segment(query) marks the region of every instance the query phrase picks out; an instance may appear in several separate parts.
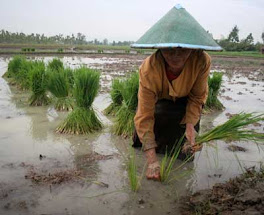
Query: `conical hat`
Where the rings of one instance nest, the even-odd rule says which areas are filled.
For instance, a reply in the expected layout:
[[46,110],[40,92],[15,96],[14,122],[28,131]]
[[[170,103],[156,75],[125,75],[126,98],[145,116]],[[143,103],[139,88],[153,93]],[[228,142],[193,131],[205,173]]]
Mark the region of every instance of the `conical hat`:
[[194,49],[199,49],[215,51],[221,51],[222,49],[213,39],[210,34],[206,32],[204,28],[180,5],[176,5],[163,17],[142,36],[136,43],[131,45],[131,47],[136,48],[171,48],[178,47]]

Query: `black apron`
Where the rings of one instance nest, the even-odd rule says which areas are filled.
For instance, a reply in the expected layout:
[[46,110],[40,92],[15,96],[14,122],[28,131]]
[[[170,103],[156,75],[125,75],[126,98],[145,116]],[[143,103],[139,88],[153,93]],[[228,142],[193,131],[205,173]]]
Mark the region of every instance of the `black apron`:
[[[156,152],[159,153],[165,154],[166,150],[169,154],[171,151],[185,133],[186,126],[181,124],[180,123],[185,115],[186,112],[187,100],[188,97],[182,97],[175,101],[163,99],[158,101],[155,106],[155,111],[154,115],[155,121],[154,128],[155,140],[157,145]],[[141,147],[142,145],[138,137],[136,130],[135,129],[133,137],[133,147]],[[194,128],[198,133],[200,126],[200,119]],[[179,159],[184,159],[185,155],[180,152]],[[181,144],[183,145],[186,140],[185,137]]]

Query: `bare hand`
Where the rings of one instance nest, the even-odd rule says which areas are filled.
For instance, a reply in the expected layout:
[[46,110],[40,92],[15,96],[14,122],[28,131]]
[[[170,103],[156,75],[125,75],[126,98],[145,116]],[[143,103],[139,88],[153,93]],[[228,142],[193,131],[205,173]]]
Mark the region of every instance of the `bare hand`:
[[193,153],[197,151],[200,151],[202,148],[202,143],[201,145],[197,145],[195,141],[195,136],[196,132],[193,125],[189,123],[187,123],[186,126],[186,130],[185,134],[186,132],[187,143],[185,143],[182,150],[184,153],[188,153],[189,152]]
[[157,160],[155,148],[151,149],[150,149],[146,151],[145,150],[145,154],[147,159],[147,165],[146,175],[147,179],[156,180],[160,181],[160,168],[159,161]]
[[186,136],[187,140],[190,145],[192,153],[193,151],[194,153],[195,144],[196,146],[195,140],[195,136],[196,132],[193,125],[191,123],[187,123],[186,126]]

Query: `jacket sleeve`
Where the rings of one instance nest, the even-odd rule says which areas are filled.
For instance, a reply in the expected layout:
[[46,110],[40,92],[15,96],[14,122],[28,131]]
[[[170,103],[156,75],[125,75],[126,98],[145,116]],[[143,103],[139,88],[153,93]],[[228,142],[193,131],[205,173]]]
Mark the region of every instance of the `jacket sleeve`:
[[200,119],[201,114],[202,110],[202,106],[206,103],[207,95],[208,97],[208,78],[210,70],[211,65],[211,61],[210,57],[206,54],[206,59],[204,63],[200,68],[201,68],[199,73],[190,92],[188,96],[188,101],[186,109],[186,114],[184,122],[183,121],[184,124],[189,123],[193,124],[195,126],[198,122]]
[[156,97],[155,93],[153,89],[151,89],[151,81],[149,77],[147,77],[147,75],[143,73],[142,69],[140,69],[139,74],[139,81],[138,102],[138,107],[134,120],[135,126],[138,136],[140,140],[143,145],[143,150],[145,151],[149,149],[157,147],[157,145],[155,141],[154,128],[154,114],[156,101]]

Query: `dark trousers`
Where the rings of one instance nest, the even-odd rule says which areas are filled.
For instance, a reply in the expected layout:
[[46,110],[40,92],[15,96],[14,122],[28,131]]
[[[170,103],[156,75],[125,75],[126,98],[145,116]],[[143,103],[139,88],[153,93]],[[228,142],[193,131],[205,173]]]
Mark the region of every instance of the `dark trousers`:
[[[158,146],[156,149],[156,153],[165,153],[166,151],[170,152],[175,146],[184,134],[185,132],[186,126],[180,124],[180,123],[185,115],[187,102],[187,97],[183,97],[178,99],[174,102],[170,100],[160,100],[156,103],[155,108],[155,115],[154,113],[155,121],[154,128],[155,140]],[[142,145],[138,137],[136,130],[135,129],[133,137],[133,147],[141,147]],[[200,120],[195,126],[195,129],[198,133],[200,125]],[[185,137],[181,144],[183,145],[186,140]],[[180,154],[179,158],[182,156]]]

